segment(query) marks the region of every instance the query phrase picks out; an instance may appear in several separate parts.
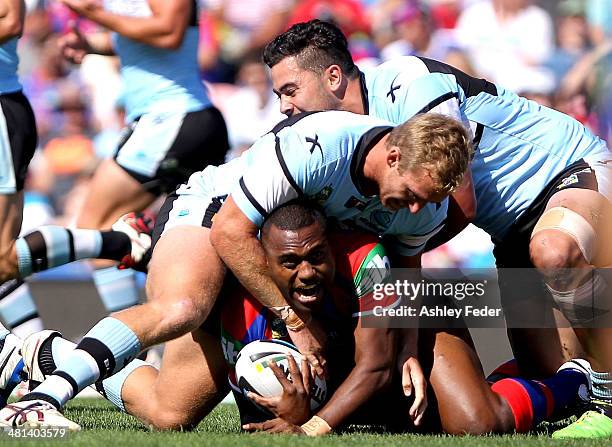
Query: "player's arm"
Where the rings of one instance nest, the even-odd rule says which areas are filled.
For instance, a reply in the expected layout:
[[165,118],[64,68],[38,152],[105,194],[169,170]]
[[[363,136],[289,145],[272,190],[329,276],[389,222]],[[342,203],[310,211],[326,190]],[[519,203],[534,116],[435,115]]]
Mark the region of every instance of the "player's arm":
[[[416,426],[419,425],[427,406],[426,387],[427,385],[418,358],[418,328],[400,328],[398,331],[398,344],[396,365],[402,377],[402,385],[405,396],[414,396],[414,400],[409,413]],[[422,265],[421,260],[421,253],[417,253],[416,255],[404,256],[397,254],[392,258],[392,265],[398,268],[407,269],[412,281],[418,282],[422,279],[421,270]],[[419,308],[422,297],[416,297],[417,308]]]
[[25,5],[23,0],[5,0],[0,3],[0,44],[3,44],[13,38],[22,36],[25,14]]
[[116,14],[105,10],[102,4],[96,0],[60,0],[78,14],[128,38],[151,46],[168,49],[176,49],[181,45],[191,14],[192,0],[148,0],[152,15],[144,17],[135,17]]
[[426,245],[425,251],[431,250],[449,241],[455,236],[465,229],[476,217],[477,205],[471,173],[471,169],[469,167],[459,188],[449,197],[449,202],[447,214],[447,221],[441,231],[431,238]]
[[268,275],[265,254],[258,237],[259,228],[240,210],[231,194],[215,217],[211,231],[210,239],[213,246],[223,261],[232,271],[240,282],[266,307],[278,307],[287,305],[286,301],[278,288]]
[[351,414],[364,405],[381,392],[387,389],[391,384],[395,369],[395,365],[397,342],[397,330],[390,328],[363,328],[360,320],[354,332],[355,342],[355,366],[349,375],[332,396],[323,408],[315,415],[326,421],[333,430],[345,422]]

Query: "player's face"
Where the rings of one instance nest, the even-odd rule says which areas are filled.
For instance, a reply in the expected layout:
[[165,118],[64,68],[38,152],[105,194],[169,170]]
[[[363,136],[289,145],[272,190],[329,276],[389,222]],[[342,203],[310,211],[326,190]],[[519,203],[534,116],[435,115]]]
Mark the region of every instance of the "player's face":
[[396,211],[406,207],[412,213],[417,213],[429,203],[437,203],[442,201],[447,195],[439,192],[436,188],[434,181],[426,169],[420,168],[408,170],[400,174],[396,166],[390,168],[379,186],[379,194],[381,202],[386,208]]
[[300,68],[297,63],[296,59],[293,57],[287,57],[275,65],[271,70],[271,75],[274,91],[280,100],[280,109],[283,114],[290,116],[304,112],[326,110],[335,110],[340,108],[339,100],[336,97],[330,90],[326,81],[326,73],[319,75],[311,71]]
[[296,230],[282,230],[273,225],[269,231],[264,242],[270,275],[277,285],[290,305],[298,304],[309,308],[316,307],[322,300],[333,281],[335,270],[334,260],[324,232],[318,223]]

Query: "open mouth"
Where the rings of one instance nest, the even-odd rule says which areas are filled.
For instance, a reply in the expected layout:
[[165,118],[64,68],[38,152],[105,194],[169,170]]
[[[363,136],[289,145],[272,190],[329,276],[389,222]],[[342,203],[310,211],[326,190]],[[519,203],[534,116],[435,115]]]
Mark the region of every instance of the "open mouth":
[[318,284],[314,284],[312,285],[307,285],[299,287],[293,289],[293,298],[297,301],[303,304],[308,304],[313,303],[317,301],[322,297],[323,293],[323,289],[322,285]]

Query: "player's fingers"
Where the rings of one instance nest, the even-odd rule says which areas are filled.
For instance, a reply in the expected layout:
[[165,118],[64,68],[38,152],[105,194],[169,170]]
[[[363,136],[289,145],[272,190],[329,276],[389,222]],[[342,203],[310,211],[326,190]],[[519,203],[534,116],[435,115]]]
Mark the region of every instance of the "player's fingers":
[[250,431],[251,432],[255,431],[259,431],[263,430],[263,423],[247,423],[249,424],[245,424],[241,427],[246,431]]
[[294,388],[293,386],[283,371],[275,362],[270,362],[270,368],[272,372],[283,388],[283,390],[288,391]]
[[248,392],[247,397],[259,405],[260,405],[268,409],[271,409],[276,407],[276,402],[277,398],[275,397],[267,398],[259,395],[253,392]]
[[301,378],[301,372],[292,354],[287,356],[289,371],[291,375],[291,381],[294,387],[299,391],[303,391],[303,382]]
[[416,358],[411,358],[407,360],[410,364],[410,375],[414,393],[414,401],[412,407],[411,405],[410,413],[416,426],[419,425],[427,406],[427,382],[419,362]]
[[402,369],[402,385],[405,396],[410,397],[412,394],[412,381],[410,371],[410,358],[404,362]]
[[325,367],[326,363],[324,359],[320,359],[316,354],[310,354],[306,355],[307,360],[311,365],[315,375],[322,378],[325,378],[326,372]]
[[302,358],[301,365],[301,375],[303,383],[304,389],[307,393],[311,393],[310,392],[312,384],[312,375],[307,360],[304,358]]
[[[293,387],[291,383],[287,378],[281,368],[273,361],[272,360],[269,364],[270,368],[284,390],[287,390]],[[290,357],[292,356],[287,356]]]

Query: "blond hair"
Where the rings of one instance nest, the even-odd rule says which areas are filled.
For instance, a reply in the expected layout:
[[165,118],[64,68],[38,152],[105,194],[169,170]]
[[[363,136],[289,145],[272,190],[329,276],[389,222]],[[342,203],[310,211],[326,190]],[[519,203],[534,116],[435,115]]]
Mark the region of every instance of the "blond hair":
[[435,113],[425,113],[416,115],[401,125],[397,126],[391,131],[387,144],[388,148],[394,146],[399,148],[401,155],[398,168],[400,173],[416,168],[424,168],[433,179],[437,190],[442,193],[451,193],[460,185],[473,155],[473,148],[467,131],[461,123],[454,119],[444,115]]

